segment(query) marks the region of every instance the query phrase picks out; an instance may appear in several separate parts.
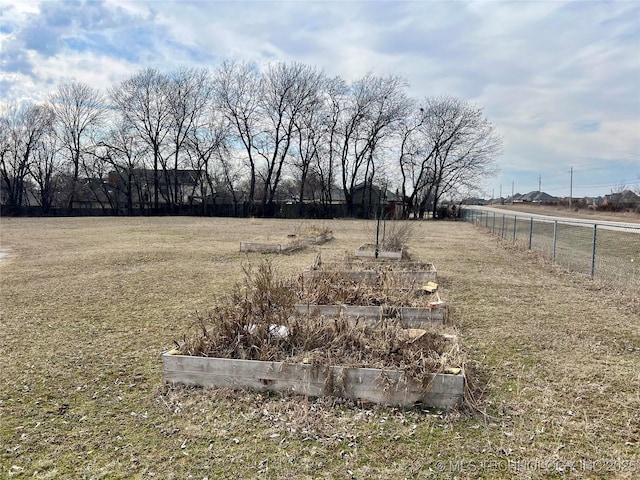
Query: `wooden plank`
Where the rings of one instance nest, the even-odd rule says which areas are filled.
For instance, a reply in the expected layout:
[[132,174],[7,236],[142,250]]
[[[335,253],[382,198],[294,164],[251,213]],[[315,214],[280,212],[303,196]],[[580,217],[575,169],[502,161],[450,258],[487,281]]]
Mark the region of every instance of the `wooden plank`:
[[[379,251],[377,258],[382,259],[402,259],[402,252],[384,251]],[[355,249],[354,254],[356,257],[375,258],[375,251],[371,251],[359,250]]]
[[378,306],[346,305],[326,305],[304,304],[298,304],[294,305],[296,312],[306,315],[321,315],[327,317],[338,317],[341,315],[350,318],[381,319],[383,316],[383,311],[382,307]]
[[338,305],[327,305],[305,304],[296,304],[294,307],[297,312],[303,314],[310,314],[334,317],[340,316],[342,306]]
[[330,317],[344,316],[348,318],[357,318],[379,320],[385,318],[397,318],[410,328],[420,328],[427,325],[439,326],[444,324],[447,319],[447,308],[399,307],[366,306],[344,305],[327,305],[305,304],[296,304],[294,307],[296,312],[305,315],[312,314]]
[[413,307],[400,307],[399,312],[400,318],[405,322],[421,322],[419,321],[435,322],[442,324],[446,321],[447,313],[446,307],[433,308]]
[[296,304],[294,307],[297,312],[303,314],[314,314],[331,317],[335,317],[341,315],[350,318],[381,319],[383,316],[383,308],[380,306],[365,306],[343,305],[327,305],[305,304]]
[[301,248],[301,246],[296,244],[269,244],[265,243],[245,242],[240,242],[240,252],[284,252],[296,249],[297,248]]
[[452,407],[461,403],[464,396],[464,375],[433,374],[429,389],[425,391],[421,385],[401,371],[304,364],[294,364],[282,362],[266,362],[260,361],[172,355],[164,353],[162,357],[163,361],[163,379],[170,383],[239,389],[266,390],[284,393],[294,393],[310,396],[333,395],[346,398],[389,405],[411,406],[417,403],[437,407]]
[[[365,243],[358,248],[354,251],[354,255],[357,257],[375,258],[375,244]],[[379,250],[377,258],[386,259],[402,259],[402,250],[398,251],[389,251]],[[369,248],[373,245],[373,249]]]
[[174,383],[193,385],[239,389],[250,389],[260,391],[270,390],[285,393],[296,393],[312,396],[321,396],[327,377],[327,367],[309,365],[220,358],[179,356],[174,355],[163,358],[165,380]]
[[345,316],[351,318],[378,319],[383,319],[383,308],[380,306],[369,306],[347,305],[343,305],[341,313]]
[[433,282],[437,282],[437,273],[434,271],[392,271],[388,272],[384,272],[383,275],[386,275],[395,281],[406,284],[425,284],[430,281]]

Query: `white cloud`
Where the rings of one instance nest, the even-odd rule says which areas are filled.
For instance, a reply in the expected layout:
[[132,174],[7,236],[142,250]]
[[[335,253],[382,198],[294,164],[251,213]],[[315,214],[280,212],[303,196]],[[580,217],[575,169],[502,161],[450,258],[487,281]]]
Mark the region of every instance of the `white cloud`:
[[382,75],[392,73],[407,76],[412,97],[451,94],[478,103],[505,139],[505,153],[500,161],[505,171],[554,171],[595,158],[622,159],[627,166],[640,159],[640,69],[637,61],[640,55],[640,5],[636,2],[563,2],[559,1],[495,2],[226,2],[222,1],[162,2],[129,0],[75,4],[64,2],[5,2],[0,40],[3,48],[1,80],[3,99],[45,96],[63,81],[81,81],[103,89],[148,66],[169,70],[186,65],[215,67],[219,60],[233,58],[264,64],[275,61],[297,61],[311,64],[351,81],[370,71]]

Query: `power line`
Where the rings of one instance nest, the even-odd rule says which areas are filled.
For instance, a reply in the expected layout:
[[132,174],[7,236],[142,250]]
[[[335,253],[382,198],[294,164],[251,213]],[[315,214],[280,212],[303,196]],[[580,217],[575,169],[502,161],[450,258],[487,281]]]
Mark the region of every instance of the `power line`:
[[618,182],[610,184],[576,184],[575,187],[584,188],[590,188],[611,187],[618,187],[622,185],[632,186],[635,185],[640,185],[640,181],[629,182],[627,181],[621,181],[623,182]]

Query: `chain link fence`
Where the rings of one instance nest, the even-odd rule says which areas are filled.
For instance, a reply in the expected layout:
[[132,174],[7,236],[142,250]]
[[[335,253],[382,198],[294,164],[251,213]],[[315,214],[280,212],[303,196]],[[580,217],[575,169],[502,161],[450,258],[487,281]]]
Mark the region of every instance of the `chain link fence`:
[[546,218],[521,214],[507,213],[473,208],[461,210],[463,220],[482,226],[501,238],[517,243],[528,249],[540,252],[547,259],[567,269],[605,281],[634,295],[640,295],[640,225],[636,226],[612,222],[596,222],[579,220]]

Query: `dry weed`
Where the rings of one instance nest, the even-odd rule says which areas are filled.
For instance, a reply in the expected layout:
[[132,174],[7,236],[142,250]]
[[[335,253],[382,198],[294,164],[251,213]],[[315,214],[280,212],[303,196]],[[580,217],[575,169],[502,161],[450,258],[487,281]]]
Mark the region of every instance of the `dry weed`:
[[[426,384],[433,373],[443,372],[447,367],[462,367],[463,358],[456,341],[435,332],[426,332],[417,340],[408,338],[405,330],[393,322],[382,322],[374,326],[340,317],[328,320],[319,316],[294,314],[292,306],[294,298],[292,290],[270,261],[265,260],[256,267],[244,265],[244,283],[236,287],[233,294],[214,311],[197,319],[194,332],[184,336],[179,352],[187,355],[299,363],[406,370],[413,378]],[[375,288],[370,288],[371,300],[375,300]],[[335,278],[332,289],[336,289]],[[360,288],[356,282],[353,287]]]
[[385,221],[382,238],[382,249],[392,251],[398,251],[400,250],[407,251],[409,243],[415,235],[415,229],[412,223],[405,221]]
[[316,223],[305,223],[303,222],[296,226],[294,233],[296,237],[301,238],[320,237],[318,236],[324,235],[331,232],[330,227],[325,223],[318,224]]
[[349,275],[348,271],[334,271],[324,270],[319,274],[307,277],[300,275],[298,281],[297,296],[298,303],[324,305],[335,305],[340,304],[366,306],[417,307],[428,308],[429,304],[439,300],[439,294],[426,294],[418,289],[421,285],[414,281],[409,282],[401,281],[392,270],[381,270],[380,274],[374,275],[363,280],[355,279]]

